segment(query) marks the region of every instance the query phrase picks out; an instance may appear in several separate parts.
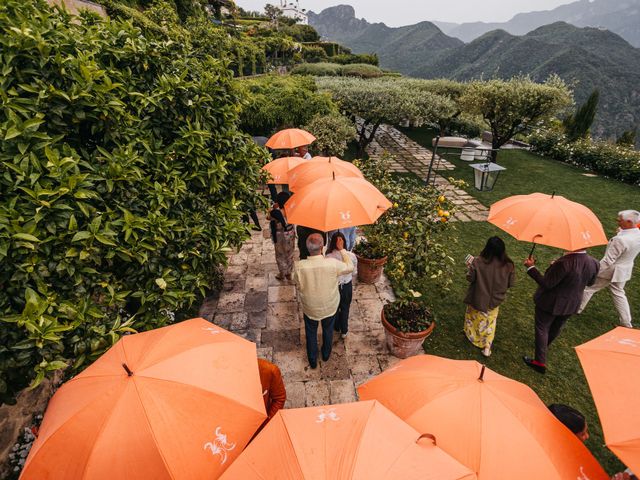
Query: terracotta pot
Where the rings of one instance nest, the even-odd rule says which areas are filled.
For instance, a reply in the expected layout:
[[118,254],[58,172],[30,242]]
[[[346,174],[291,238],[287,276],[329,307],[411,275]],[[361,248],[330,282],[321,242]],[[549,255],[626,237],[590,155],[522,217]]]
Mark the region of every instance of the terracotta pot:
[[403,333],[398,330],[386,320],[384,307],[381,313],[381,318],[385,333],[386,343],[392,355],[403,359],[421,353],[424,340],[432,333],[435,327],[435,321],[431,321],[430,325],[425,331],[414,333]]
[[357,272],[359,281],[366,284],[373,284],[380,280],[383,270],[384,265],[387,263],[387,257],[379,259],[370,259],[356,255],[358,260],[358,265]]

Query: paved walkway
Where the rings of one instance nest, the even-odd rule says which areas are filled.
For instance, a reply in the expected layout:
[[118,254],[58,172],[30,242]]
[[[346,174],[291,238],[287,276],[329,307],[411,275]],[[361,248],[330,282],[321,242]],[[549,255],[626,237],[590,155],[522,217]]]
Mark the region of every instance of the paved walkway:
[[393,293],[386,279],[375,285],[355,284],[349,323],[349,336],[344,340],[338,335],[334,335],[333,351],[328,362],[319,361],[318,369],[311,370],[306,357],[304,325],[295,287],[291,282],[281,282],[276,279],[277,269],[273,245],[267,233],[268,225],[262,216],[263,232],[255,232],[236,254],[229,257],[229,266],[226,271],[224,287],[218,298],[209,299],[200,310],[201,316],[256,343],[259,356],[274,362],[282,370],[288,397],[286,407],[290,408],[352,402],[356,400],[356,387],[398,360],[388,354],[380,318],[383,302],[393,300]]
[[[371,158],[380,158],[386,153],[391,156],[390,168],[395,173],[410,172],[426,180],[430,163],[432,158],[432,152],[414,141],[392,126],[386,125],[380,125],[375,138],[366,150]],[[440,190],[449,198],[456,207],[456,213],[453,220],[464,221],[486,221],[489,209],[463,190],[451,184],[447,178],[436,172],[450,171],[456,168],[453,164],[436,155],[434,163],[435,185]]]

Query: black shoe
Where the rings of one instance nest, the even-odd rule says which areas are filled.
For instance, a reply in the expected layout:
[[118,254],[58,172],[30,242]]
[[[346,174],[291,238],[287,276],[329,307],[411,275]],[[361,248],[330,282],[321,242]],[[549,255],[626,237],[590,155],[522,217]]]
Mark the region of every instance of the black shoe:
[[330,354],[325,357],[323,353],[322,358],[322,359],[325,363],[326,362],[329,360],[330,356]]
[[311,369],[316,369],[317,367],[317,361],[311,362],[313,361],[309,361],[309,365]]
[[539,373],[544,374],[546,373],[546,366],[542,365],[541,365],[534,360],[526,356],[523,356],[523,360],[526,365]]

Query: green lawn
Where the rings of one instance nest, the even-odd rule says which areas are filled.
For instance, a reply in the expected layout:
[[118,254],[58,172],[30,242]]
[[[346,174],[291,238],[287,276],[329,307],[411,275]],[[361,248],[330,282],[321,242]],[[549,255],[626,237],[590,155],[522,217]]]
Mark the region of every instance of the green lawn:
[[[617,325],[617,315],[608,292],[603,291],[595,295],[584,313],[571,318],[564,330],[549,350],[547,375],[541,375],[527,368],[522,361],[522,355],[532,355],[534,351],[534,310],[532,298],[536,285],[526,274],[522,262],[528,255],[530,244],[517,242],[494,226],[484,222],[456,223],[451,235],[451,254],[458,262],[454,272],[454,283],[450,290],[443,291],[425,281],[437,319],[437,326],[433,334],[424,344],[427,353],[458,359],[475,359],[485,363],[495,371],[525,383],[532,387],[545,403],[566,403],[582,411],[588,419],[591,437],[586,444],[610,474],[620,471],[622,466],[615,456],[605,447],[596,410],[582,370],[573,347],[604,333]],[[640,207],[640,189],[611,180],[587,177],[582,170],[523,151],[503,151],[497,161],[508,169],[501,174],[494,192],[478,192],[473,187],[472,169],[464,162],[450,156],[445,157],[458,167],[448,175],[470,183],[466,190],[487,206],[507,196],[537,192],[555,193],[588,206],[598,215],[608,235],[614,235],[616,214],[620,210]],[[492,357],[486,359],[466,339],[462,330],[464,311],[463,299],[466,289],[464,258],[467,253],[477,255],[491,235],[498,235],[505,240],[509,254],[517,265],[517,282],[500,311]],[[640,265],[636,264],[634,279],[627,284],[626,290],[636,324],[640,321]],[[559,250],[539,246],[535,253],[542,271],[553,258],[561,254]],[[430,148],[431,131],[417,129],[404,131],[416,141]],[[589,252],[599,260],[604,251],[602,247]]]

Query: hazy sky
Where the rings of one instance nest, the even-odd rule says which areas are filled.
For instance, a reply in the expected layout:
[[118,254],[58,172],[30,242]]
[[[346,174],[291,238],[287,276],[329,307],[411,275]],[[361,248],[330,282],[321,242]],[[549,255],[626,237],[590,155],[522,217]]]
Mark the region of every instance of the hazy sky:
[[[517,13],[552,9],[560,5],[570,3],[575,0],[419,0],[346,0],[338,1],[300,0],[301,8],[312,10],[317,13],[328,7],[341,4],[349,4],[354,7],[358,18],[365,18],[370,22],[383,22],[390,26],[398,26],[416,23],[423,20],[435,20],[459,23],[476,21],[495,22],[507,21]],[[279,0],[236,0],[236,4],[243,8],[250,10],[262,10],[266,3],[279,4]]]

